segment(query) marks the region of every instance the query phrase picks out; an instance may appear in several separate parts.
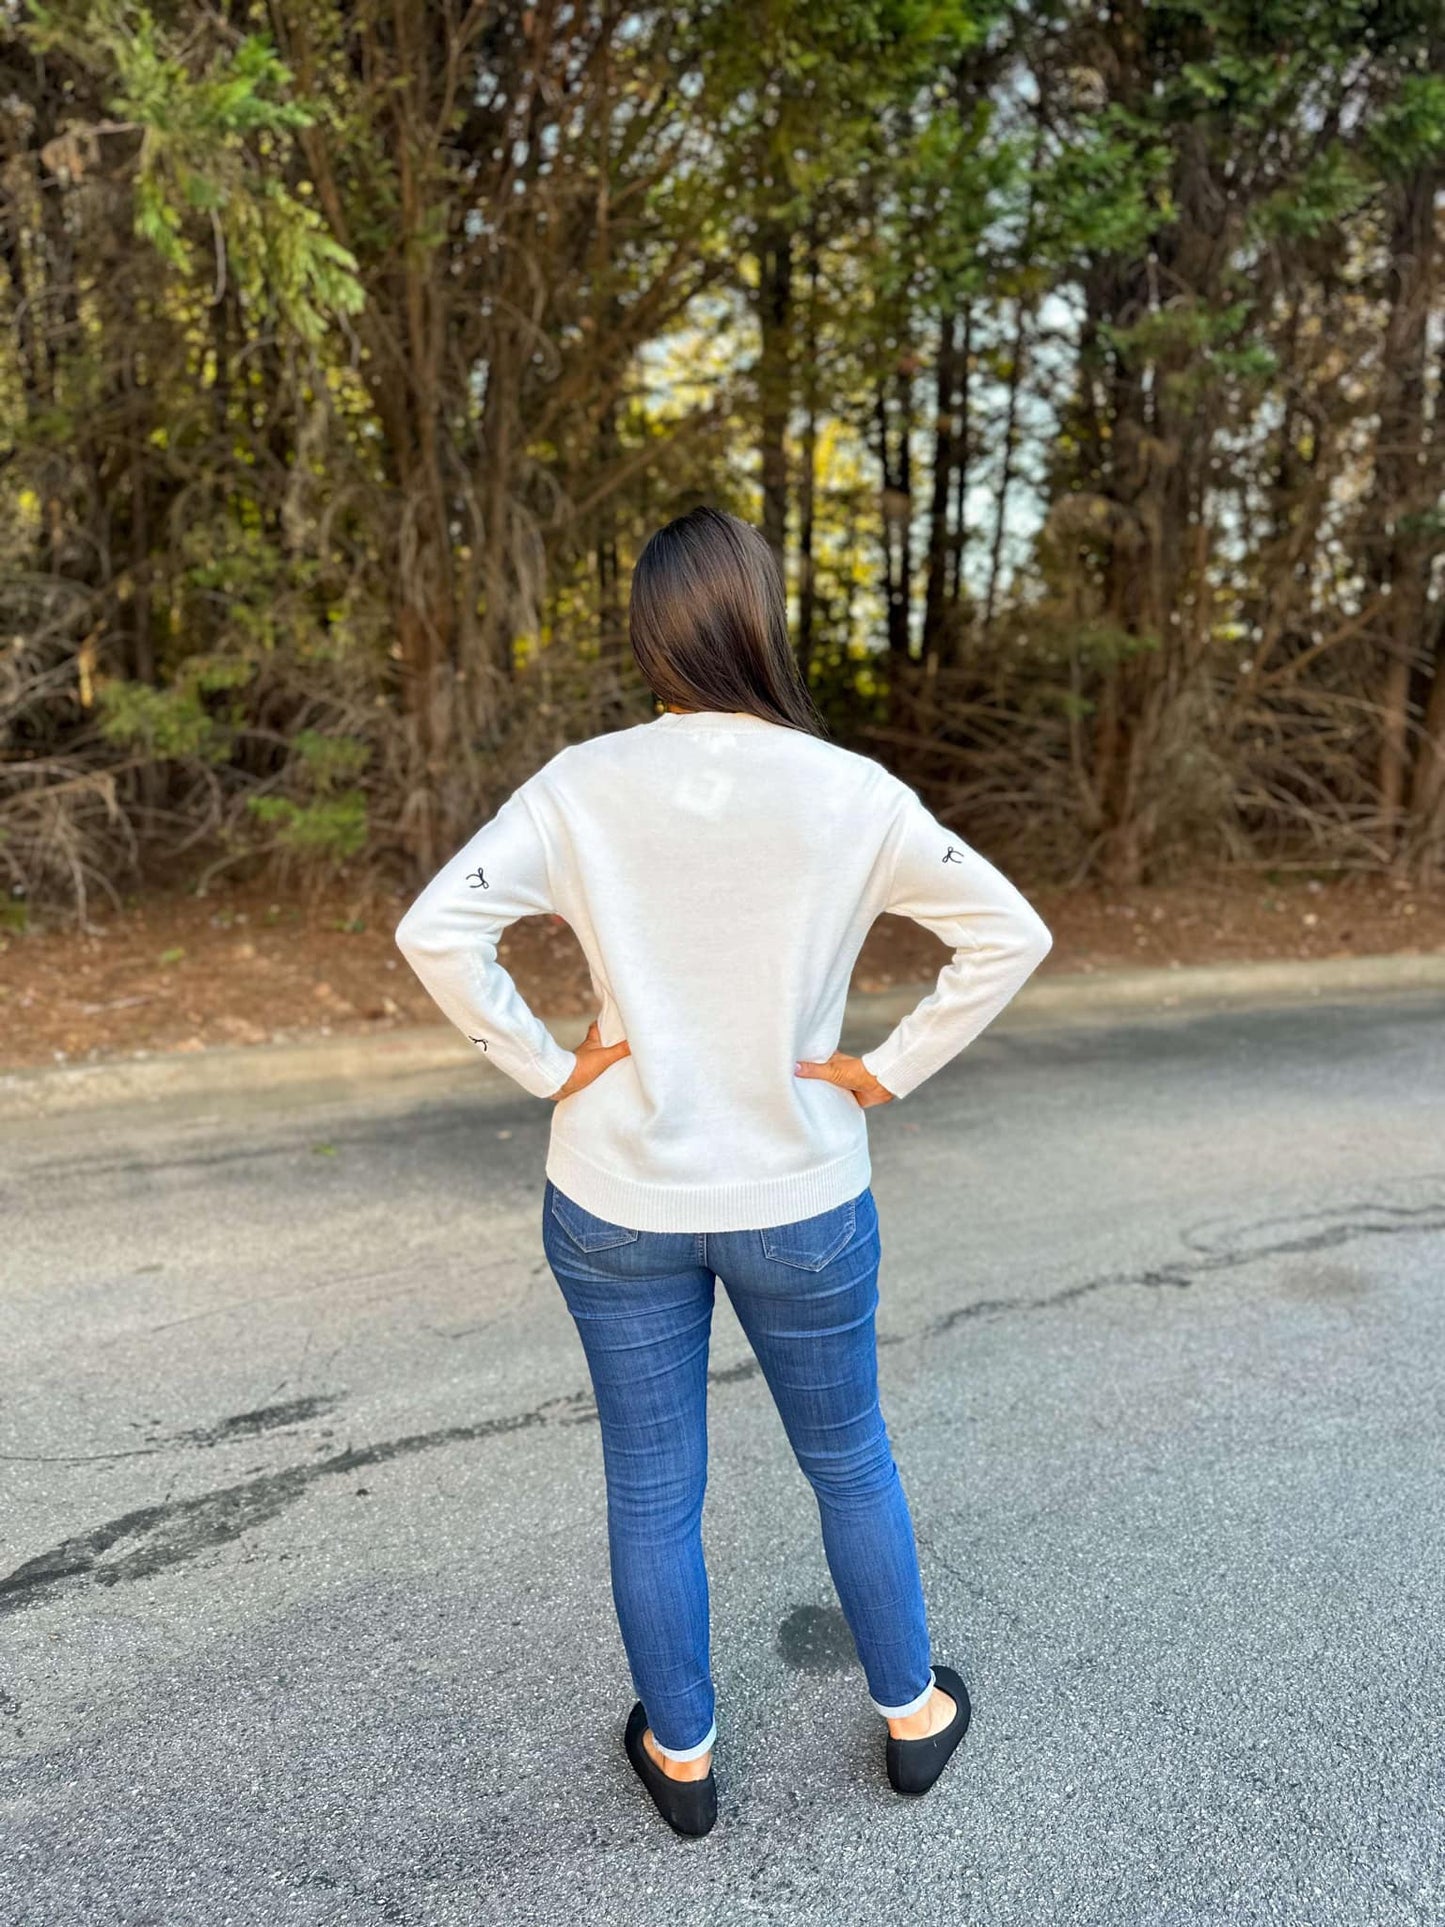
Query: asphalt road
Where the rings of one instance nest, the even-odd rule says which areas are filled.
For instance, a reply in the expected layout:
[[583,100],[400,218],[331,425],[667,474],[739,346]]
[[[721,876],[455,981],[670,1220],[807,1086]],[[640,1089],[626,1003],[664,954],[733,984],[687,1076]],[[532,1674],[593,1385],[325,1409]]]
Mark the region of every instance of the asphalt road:
[[660,1824],[622,1760],[619,1729],[631,1699],[608,1596],[598,1439],[579,1349],[542,1255],[539,1218],[547,1107],[470,1072],[387,1085],[365,1104],[305,1091],[2,1124],[0,1715],[5,1826],[0,1920],[32,1927],[212,1927],[212,1923],[909,1923],[1368,1926],[1445,1921],[1445,1421],[1445,1004],[1431,994],[1390,1002],[994,1031],[904,1103],[870,1116],[883,1242],[884,1403],[919,1532],[936,1646],[974,1685],[975,1726],[950,1772],[923,1802],[898,1800],[826,1573],[812,1504],[730,1312],[715,1327],[709,1542],[720,1706],[720,1824],[705,1842],[678,1842]]

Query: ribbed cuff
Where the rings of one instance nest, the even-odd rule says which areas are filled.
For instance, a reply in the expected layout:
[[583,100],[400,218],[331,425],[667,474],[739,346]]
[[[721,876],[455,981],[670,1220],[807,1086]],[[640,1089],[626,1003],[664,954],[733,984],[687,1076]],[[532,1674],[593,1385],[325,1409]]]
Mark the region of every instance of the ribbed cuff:
[[883,1044],[861,1055],[860,1062],[899,1102],[905,1098],[931,1073],[927,1070],[915,1075],[908,1065],[906,1053],[889,1050],[889,1040],[885,1040]]
[[546,1046],[540,1051],[517,1063],[503,1063],[499,1057],[495,1064],[531,1095],[541,1098],[551,1098],[571,1076],[577,1060],[576,1053],[559,1045],[549,1035]]
[[[556,1081],[542,1094],[551,1099],[571,1077],[578,1061],[577,1052],[563,1050],[560,1058],[553,1060],[554,1070],[548,1075],[556,1075]],[[560,1075],[556,1074],[555,1067],[558,1063],[563,1065]]]

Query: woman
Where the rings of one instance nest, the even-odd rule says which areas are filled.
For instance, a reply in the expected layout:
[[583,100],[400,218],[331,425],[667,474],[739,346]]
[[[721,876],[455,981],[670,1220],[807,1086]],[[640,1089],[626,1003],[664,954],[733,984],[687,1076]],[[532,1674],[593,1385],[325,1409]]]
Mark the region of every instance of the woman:
[[[521,786],[424,890],[396,932],[401,949],[445,1014],[525,1091],[554,1101],[543,1197],[543,1248],[581,1337],[601,1420],[613,1596],[638,1700],[624,1729],[627,1756],[662,1814],[679,1833],[705,1834],[716,1819],[707,1581],[700,1528],[705,1477],[707,1356],[715,1282],[725,1285],[819,1506],[826,1555],[876,1709],[887,1722],[886,1770],[898,1792],[925,1792],[953,1753],[970,1719],[964,1681],[932,1658],[912,1525],[878,1404],[874,1320],[880,1247],[864,1112],[905,1098],[1001,1011],[1050,948],[1050,932],[1016,889],[877,762],[827,742],[787,641],[784,585],[772,550],[755,528],[703,507],[658,530],[637,560],[629,603],[632,651],[663,711],[651,720],[565,748]],[[885,910],[915,918],[952,946],[933,992],[860,1058],[837,1049],[851,969],[871,924]],[[498,937],[519,916],[552,911],[571,924],[589,963],[600,1012],[575,1052],[558,1045],[497,960]]]

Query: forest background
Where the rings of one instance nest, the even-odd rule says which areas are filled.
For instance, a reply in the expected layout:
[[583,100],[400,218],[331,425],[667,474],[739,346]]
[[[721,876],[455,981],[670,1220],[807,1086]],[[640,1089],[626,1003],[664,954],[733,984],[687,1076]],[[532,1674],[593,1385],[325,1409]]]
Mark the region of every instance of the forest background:
[[1445,172],[1445,16],[1436,0],[713,0],[673,7],[538,3],[6,4],[0,26],[0,904],[14,929],[39,910],[85,919],[151,879],[297,881],[359,871],[410,888],[560,745],[654,713],[627,653],[627,573],[651,529],[704,499],[759,521],[785,563],[797,653],[835,738],[885,760],[959,829],[1024,880],[1125,887],[1242,866],[1428,881],[1445,867],[1445,327],[1440,208]]

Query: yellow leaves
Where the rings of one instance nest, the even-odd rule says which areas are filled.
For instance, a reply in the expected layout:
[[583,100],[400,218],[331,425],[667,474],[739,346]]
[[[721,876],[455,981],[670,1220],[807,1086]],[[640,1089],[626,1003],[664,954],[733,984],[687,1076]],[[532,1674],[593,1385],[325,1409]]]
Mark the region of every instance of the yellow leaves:
[[98,660],[98,641],[104,629],[102,625],[91,631],[83,640],[77,652],[76,662],[80,701],[83,709],[90,710],[95,704],[95,677]]

